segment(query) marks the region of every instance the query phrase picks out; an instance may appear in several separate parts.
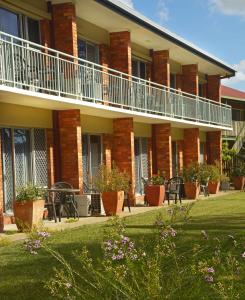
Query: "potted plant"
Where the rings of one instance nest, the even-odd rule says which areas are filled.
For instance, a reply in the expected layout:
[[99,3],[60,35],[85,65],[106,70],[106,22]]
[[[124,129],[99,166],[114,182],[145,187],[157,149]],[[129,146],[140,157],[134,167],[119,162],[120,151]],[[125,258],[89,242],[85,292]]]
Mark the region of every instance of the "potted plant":
[[43,218],[44,204],[45,204],[44,195],[44,190],[34,185],[30,184],[18,190],[16,198],[13,204],[14,215],[16,224],[19,231],[27,230],[31,230],[34,226],[38,226],[42,222]]
[[127,192],[129,188],[129,177],[125,172],[121,172],[118,168],[114,166],[110,169],[106,166],[102,165],[99,170],[98,174],[95,178],[94,183],[96,188],[102,195],[102,199],[106,215],[108,216],[119,215],[122,211],[123,206],[124,202],[124,192]]
[[149,180],[149,184],[147,184],[145,191],[146,202],[151,206],[159,206],[163,204],[165,199],[165,187],[164,182],[165,184],[165,179],[159,172],[157,175],[153,175],[151,179]]
[[230,178],[227,176],[223,174],[221,174],[220,179],[220,190],[222,191],[226,191],[230,189]]
[[219,190],[220,184],[220,167],[219,169],[218,165],[210,165],[208,166],[209,172],[209,176],[208,189],[210,194],[217,194]]
[[242,190],[244,189],[245,179],[245,169],[243,165],[242,165],[235,167],[232,172],[233,183],[236,190]]
[[184,186],[185,194],[188,199],[196,199],[198,196],[200,192],[200,165],[197,163],[193,163],[188,166],[188,167],[184,169],[183,173],[184,181]]

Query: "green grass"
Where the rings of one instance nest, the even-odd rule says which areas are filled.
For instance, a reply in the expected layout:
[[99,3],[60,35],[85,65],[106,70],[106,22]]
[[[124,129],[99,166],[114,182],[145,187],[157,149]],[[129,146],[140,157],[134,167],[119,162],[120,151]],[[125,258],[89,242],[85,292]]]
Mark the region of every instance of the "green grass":
[[[0,299],[6,300],[11,299],[15,300],[22,299],[51,299],[47,292],[43,287],[44,282],[47,282],[53,274],[53,268],[57,262],[43,251],[34,256],[29,255],[22,249],[22,243],[15,243],[9,244],[2,243],[0,250]],[[183,242],[183,248],[188,247],[188,243],[200,237],[200,230],[206,230],[212,236],[225,236],[231,234],[237,237],[244,237],[245,219],[245,193],[237,193],[239,194],[227,195],[221,198],[202,200],[196,203],[191,213],[192,218],[190,223],[184,225],[185,233]],[[53,248],[58,251],[68,259],[72,259],[72,251],[81,249],[83,245],[86,245],[95,257],[99,257],[101,253],[100,245],[106,224],[97,224],[79,227],[81,228],[59,232],[52,234],[51,243]],[[159,210],[126,218],[127,230],[127,234],[132,237],[139,240],[142,236],[146,237],[152,234],[152,225]],[[243,294],[245,298],[245,290]]]

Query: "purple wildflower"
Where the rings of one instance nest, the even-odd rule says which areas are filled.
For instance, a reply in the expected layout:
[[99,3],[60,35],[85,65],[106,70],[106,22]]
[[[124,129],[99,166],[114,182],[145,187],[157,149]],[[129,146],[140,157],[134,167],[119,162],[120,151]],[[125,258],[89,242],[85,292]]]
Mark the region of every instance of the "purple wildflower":
[[128,243],[129,243],[130,240],[129,237],[125,237],[125,235],[122,239],[122,244],[124,244],[124,245]]
[[177,231],[175,231],[172,227],[170,230],[170,234],[172,237],[176,237],[177,233]]
[[210,273],[215,273],[215,271],[213,267],[209,267],[208,269],[207,267],[207,272]]
[[42,232],[38,232],[37,234],[39,237],[46,238],[50,237],[50,233],[43,231]]

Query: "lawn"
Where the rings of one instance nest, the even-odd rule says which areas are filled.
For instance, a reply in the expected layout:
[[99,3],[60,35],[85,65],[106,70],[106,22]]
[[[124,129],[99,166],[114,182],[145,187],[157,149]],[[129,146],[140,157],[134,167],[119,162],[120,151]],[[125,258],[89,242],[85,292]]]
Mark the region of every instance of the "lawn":
[[[13,243],[9,245],[1,244],[0,249],[0,299],[6,300],[11,299],[15,300],[22,299],[51,299],[47,292],[43,287],[44,282],[47,282],[53,273],[53,268],[56,264],[55,260],[42,251],[37,255],[30,255],[23,250],[22,243]],[[244,238],[245,224],[245,193],[239,193],[231,195],[227,195],[221,198],[212,198],[197,202],[191,212],[191,220],[188,224],[184,225],[185,236],[182,242],[183,249],[188,247],[189,242],[199,238],[201,230],[206,230],[210,236],[226,236],[230,234],[236,237]],[[86,245],[95,257],[99,257],[102,253],[100,244],[102,240],[105,228],[108,225],[102,224],[84,226],[73,230],[67,230],[53,234],[50,241],[53,249],[57,250],[65,257],[72,260],[72,255],[73,250],[81,249],[83,245]],[[136,240],[140,240],[142,236],[146,237],[152,234],[152,224],[160,210],[151,212],[126,218],[127,234]],[[243,295],[241,299],[245,299],[245,289],[242,294]]]

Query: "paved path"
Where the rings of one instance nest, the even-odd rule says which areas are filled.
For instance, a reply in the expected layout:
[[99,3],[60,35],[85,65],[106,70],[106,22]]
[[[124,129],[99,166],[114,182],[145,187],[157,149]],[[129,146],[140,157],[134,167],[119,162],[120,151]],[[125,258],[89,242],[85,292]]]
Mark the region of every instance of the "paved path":
[[[56,223],[53,221],[44,221],[44,227],[51,231],[61,231],[66,229],[70,229],[80,227],[84,225],[95,224],[105,222],[111,217],[101,216],[99,217],[81,217],[77,222],[68,223],[66,218],[62,218],[61,222]],[[6,233],[0,234],[0,243],[2,239],[12,241],[17,241],[22,240],[26,238],[26,233],[17,233],[17,229],[15,224],[12,224],[4,226],[5,232]],[[138,207],[131,207],[131,214],[125,206],[125,211],[119,217],[124,217],[136,215],[160,209],[163,207],[148,207],[140,206]],[[231,191],[227,192],[221,192],[208,198],[201,195],[198,200],[201,201],[208,199],[220,197],[231,194],[239,192],[240,191]],[[185,200],[182,202],[187,203],[192,202],[197,200]],[[167,206],[167,202],[165,202],[164,206]]]

